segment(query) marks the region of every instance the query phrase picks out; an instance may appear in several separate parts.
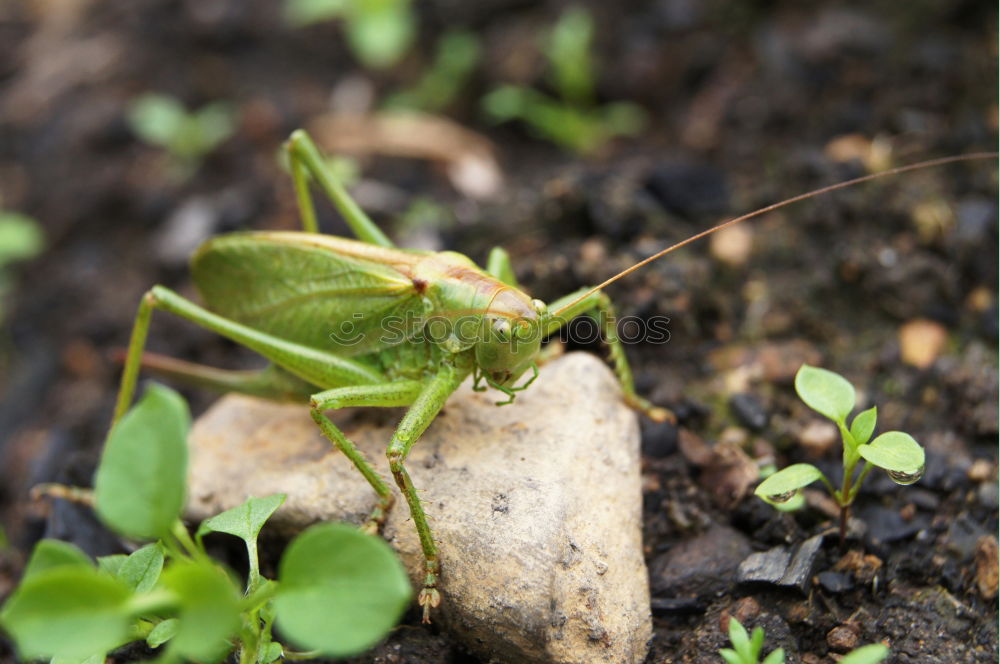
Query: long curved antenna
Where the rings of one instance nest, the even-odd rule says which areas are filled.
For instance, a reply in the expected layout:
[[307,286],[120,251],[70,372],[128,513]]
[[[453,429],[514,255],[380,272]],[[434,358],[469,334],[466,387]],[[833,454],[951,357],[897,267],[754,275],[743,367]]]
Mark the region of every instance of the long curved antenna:
[[557,316],[587,297],[624,277],[673,251],[713,233],[740,222],[809,198],[883,177],[895,175],[910,171],[964,161],[992,158],[997,159],[1000,154],[993,152],[980,152],[928,160],[863,176],[827,186],[780,201],[744,215],[723,222],[664,249],[606,280],[557,310],[552,315]]

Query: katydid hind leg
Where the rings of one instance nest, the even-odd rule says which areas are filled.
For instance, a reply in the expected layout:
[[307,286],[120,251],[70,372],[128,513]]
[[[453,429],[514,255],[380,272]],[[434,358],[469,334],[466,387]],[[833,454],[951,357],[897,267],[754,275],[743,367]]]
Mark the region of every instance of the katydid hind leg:
[[308,232],[319,232],[315,209],[309,190],[310,177],[317,183],[344,218],[355,235],[364,242],[385,247],[393,247],[394,245],[352,198],[340,182],[329,170],[319,149],[305,131],[300,129],[292,133],[286,144],[286,150],[289,157],[293,180],[304,229]]
[[[633,375],[622,344],[617,332],[615,311],[609,297],[601,291],[589,292],[591,289],[584,288],[554,302],[548,307],[550,311],[560,311],[559,315],[552,319],[546,334],[552,334],[579,315],[590,315],[599,326],[604,339],[609,348],[615,372],[623,391],[625,402],[631,407],[644,413],[651,419],[659,422],[676,419],[668,409],[656,406],[638,394],[635,389]],[[567,304],[571,305],[563,310]]]
[[324,411],[348,407],[394,407],[410,405],[420,393],[423,384],[415,380],[403,380],[384,384],[336,388],[314,394],[310,399],[310,414],[323,433],[355,466],[376,492],[378,501],[371,514],[362,526],[362,530],[374,534],[380,530],[394,501],[394,496],[383,478],[378,474],[364,455],[324,413]]
[[121,380],[112,423],[112,428],[120,420],[132,403],[143,358],[143,353],[153,311],[157,309],[170,312],[250,348],[303,381],[323,387],[375,384],[388,382],[384,375],[368,366],[352,360],[283,340],[226,319],[205,309],[161,286],[156,286],[143,294],[134,323]]
[[183,360],[146,351],[142,356],[141,369],[193,386],[223,392],[234,392],[276,401],[306,402],[315,391],[315,386],[272,364],[260,370],[228,370]]
[[424,583],[417,601],[423,609],[423,622],[429,623],[431,609],[439,605],[441,600],[437,585],[441,571],[437,547],[434,541],[423,506],[405,465],[405,461],[412,447],[437,415],[450,395],[471,371],[471,366],[457,366],[446,361],[437,373],[426,382],[397,427],[386,453],[393,476],[408,505],[420,542],[425,561]]

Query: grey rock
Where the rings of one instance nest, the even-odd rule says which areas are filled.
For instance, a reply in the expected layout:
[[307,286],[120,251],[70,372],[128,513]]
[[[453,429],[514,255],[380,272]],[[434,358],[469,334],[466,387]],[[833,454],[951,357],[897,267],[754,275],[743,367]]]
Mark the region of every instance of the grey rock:
[[743,583],[766,583],[779,586],[798,589],[802,593],[806,592],[822,545],[823,535],[816,535],[803,542],[795,549],[794,554],[784,547],[776,547],[767,551],[750,555],[740,564],[737,574],[738,582]]
[[714,525],[705,532],[689,540],[684,541],[659,556],[652,564],[651,582],[655,596],[707,596],[727,590],[736,581],[736,571],[739,565],[752,551],[748,539],[741,533],[727,526]]
[[[473,392],[468,383],[455,393],[411,453],[407,465],[427,509],[441,553],[443,603],[433,616],[474,651],[497,662],[634,664],[644,660],[651,631],[649,592],[641,545],[641,502],[637,416],[623,404],[612,372],[594,355],[571,353],[543,367],[537,381],[510,406],[497,408],[495,394]],[[288,493],[287,501],[274,517],[276,526],[292,532],[320,520],[363,521],[374,505],[374,493],[351,464],[319,433],[304,406],[273,403],[230,394],[197,420],[191,436],[189,517],[199,520],[242,502],[250,494]],[[400,410],[359,409],[332,413],[333,418],[385,476],[389,477],[384,452]],[[400,554],[415,582],[421,577],[420,548],[404,502],[399,498],[385,526],[384,536]]]

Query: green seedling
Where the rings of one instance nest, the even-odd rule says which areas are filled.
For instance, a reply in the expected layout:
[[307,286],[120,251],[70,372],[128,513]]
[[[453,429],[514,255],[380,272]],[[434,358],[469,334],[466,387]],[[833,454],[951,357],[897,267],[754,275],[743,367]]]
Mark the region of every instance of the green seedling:
[[[356,466],[377,494],[377,504],[361,528],[377,533],[395,499],[393,491],[359,450],[328,417],[325,411],[347,407],[407,407],[385,451],[393,479],[405,500],[418,535],[424,559],[424,578],[418,598],[427,622],[432,608],[440,604],[438,551],[420,496],[406,469],[406,457],[456,388],[471,375],[475,390],[494,389],[502,395],[498,405],[508,404],[537,377],[543,340],[582,314],[596,318],[608,346],[625,403],[658,421],[671,415],[637,394],[623,344],[617,334],[614,308],[602,288],[695,239],[808,196],[804,195],[731,220],[667,248],[593,288],[583,288],[548,305],[527,295],[518,285],[508,255],[498,247],[491,252],[485,270],[460,253],[398,249],[365,214],[326,167],[324,157],[305,132],[295,131],[285,146],[305,232],[241,232],[209,239],[192,256],[192,276],[206,306],[201,306],[164,287],[155,285],[141,299],[126,357],[110,436],[113,441],[134,396],[153,310],[169,312],[241,344],[268,359],[271,365],[259,371],[236,372],[160,358],[146,362],[149,368],[211,388],[306,404],[322,434]],[[309,182],[317,184],[342,215],[358,240],[319,234]],[[823,193],[885,175],[972,157],[966,156],[925,163],[833,185],[810,194]]]
[[[760,663],[759,656],[763,646],[765,635],[763,628],[757,626],[750,635],[740,622],[734,618],[730,618],[729,627],[729,638],[733,647],[719,650],[720,656],[725,660],[726,664],[785,664],[785,654],[783,649],[779,648],[773,651]],[[885,659],[889,653],[889,648],[882,644],[870,644],[856,649],[839,660],[840,664],[877,664]]]
[[430,68],[413,87],[389,97],[384,105],[391,109],[410,109],[428,112],[437,112],[447,107],[459,93],[479,60],[481,51],[480,43],[472,32],[454,30],[446,33],[439,39],[434,60]]
[[[97,472],[92,502],[105,525],[131,540],[150,542],[128,555],[111,555],[93,560],[71,544],[55,540],[40,540],[30,557],[21,583],[0,611],[0,624],[11,634],[23,659],[53,658],[53,662],[104,662],[107,653],[129,642],[142,640],[161,653],[160,662],[219,662],[235,650],[240,664],[262,664],[306,655],[272,639],[273,624],[292,643],[314,656],[350,656],[370,648],[393,627],[412,596],[409,580],[395,555],[384,542],[343,524],[315,525],[290,542],[281,560],[276,581],[261,577],[256,542],[263,525],[285,500],[282,494],[253,499],[203,522],[193,539],[180,520],[184,496],[189,418],[186,405],[177,393],[153,384],[141,401],[120,420],[108,440]],[[207,554],[201,538],[210,533],[224,533],[245,540],[250,570],[243,584]]]
[[236,127],[235,116],[229,105],[222,102],[211,103],[194,112],[188,112],[177,99],[163,94],[147,93],[130,102],[127,118],[132,131],[145,142],[163,148],[170,155],[172,172],[178,180],[185,179],[194,173],[202,160],[232,135]]
[[[877,409],[873,407],[858,414],[848,426],[847,421],[856,404],[855,390],[848,381],[836,373],[804,364],[795,375],[795,389],[802,400],[811,408],[833,421],[839,429],[843,444],[843,481],[841,489],[836,489],[820,470],[811,464],[799,463],[780,470],[763,481],[755,491],[756,495],[780,509],[798,508],[802,502],[802,488],[818,480],[823,483],[841,508],[840,539],[844,541],[849,510],[864,480],[873,467],[883,468],[894,482],[903,485],[914,484],[924,473],[925,456],[923,448],[908,434],[892,430],[871,439],[876,427]],[[865,463],[860,473],[856,473],[857,466],[863,459]]]
[[483,107],[488,116],[497,123],[520,120],[541,136],[577,153],[585,154],[597,151],[609,140],[617,136],[633,136],[641,132],[645,125],[645,112],[637,105],[625,102],[612,103],[601,106],[595,106],[593,62],[591,55],[594,27],[593,19],[587,9],[572,7],[564,11],[542,46],[549,64],[550,84],[557,93],[557,98],[524,86],[504,85],[490,92],[483,100]]
[[[38,223],[30,217],[16,212],[0,210],[0,299],[1,301],[12,288],[12,280],[8,273],[7,266],[20,261],[29,260],[41,253],[45,244],[44,235]],[[0,304],[0,321],[3,317],[3,308]]]
[[353,53],[364,66],[373,69],[383,69],[395,64],[410,46],[416,33],[416,19],[409,0],[287,0],[284,6],[285,19],[291,26],[300,27],[335,19],[343,20],[348,43]]

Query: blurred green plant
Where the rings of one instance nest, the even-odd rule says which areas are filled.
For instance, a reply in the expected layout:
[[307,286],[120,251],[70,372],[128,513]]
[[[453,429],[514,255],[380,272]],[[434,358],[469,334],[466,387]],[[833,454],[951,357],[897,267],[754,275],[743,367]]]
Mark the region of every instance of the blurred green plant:
[[481,46],[477,37],[471,31],[451,30],[442,35],[438,41],[435,56],[431,66],[413,87],[390,96],[386,99],[385,106],[392,109],[412,109],[430,112],[437,112],[447,107],[455,98],[462,89],[479,60],[481,55]]
[[524,122],[538,135],[577,153],[586,154],[595,152],[615,136],[634,136],[641,132],[646,123],[646,114],[642,108],[630,102],[618,102],[595,106],[595,69],[591,53],[594,30],[594,21],[589,11],[580,7],[570,7],[564,11],[551,31],[543,41],[543,50],[548,62],[549,83],[559,97],[554,98],[535,89],[514,85],[503,85],[487,94],[482,101],[483,109],[492,121],[500,123],[518,120]]
[[[771,475],[756,488],[755,494],[779,510],[788,511],[801,507],[804,502],[802,488],[817,480],[821,480],[841,509],[840,536],[842,543],[846,535],[846,527],[849,510],[864,480],[873,467],[883,468],[894,482],[903,485],[914,484],[924,474],[925,456],[923,448],[908,434],[897,431],[886,432],[872,440],[877,418],[877,408],[873,407],[858,414],[847,428],[847,418],[856,405],[855,389],[847,380],[831,371],[802,364],[795,377],[795,390],[806,405],[833,421],[840,432],[843,444],[842,458],[844,473],[842,488],[838,491],[817,467],[806,463],[793,464]],[[866,462],[861,472],[855,476],[856,467],[862,459]]]
[[[111,432],[96,475],[92,498],[99,516],[109,528],[132,540],[153,540],[129,555],[111,555],[93,560],[73,545],[55,540],[41,540],[34,549],[21,582],[0,611],[0,625],[11,634],[23,659],[51,658],[55,663],[103,663],[106,653],[137,639],[162,652],[158,662],[220,662],[236,649],[239,664],[266,664],[284,658],[352,656],[371,647],[394,626],[412,596],[409,580],[397,558],[384,541],[344,524],[321,524],[308,529],[290,543],[281,559],[277,581],[261,577],[256,542],[262,526],[286,499],[282,493],[248,501],[203,522],[193,539],[180,519],[184,502],[189,414],[183,399],[169,388],[153,385]],[[250,572],[240,588],[233,574],[208,557],[202,539],[207,533],[225,533],[245,540]],[[310,652],[293,652],[271,638],[275,623],[290,641]]]
[[29,260],[39,255],[43,251],[45,244],[44,235],[40,226],[35,220],[27,216],[16,212],[0,210],[0,321],[5,314],[2,302],[5,297],[13,287],[13,282],[8,270],[8,266],[19,261]]
[[335,19],[343,20],[348,44],[352,52],[365,67],[373,69],[383,69],[395,64],[411,44],[416,34],[416,19],[409,0],[285,0],[284,11],[286,22],[293,27],[300,27]]
[[[750,635],[740,622],[734,618],[730,618],[729,627],[729,638],[733,648],[726,648],[719,650],[720,656],[725,660],[726,664],[758,664],[765,637],[764,628],[757,626]],[[883,644],[870,644],[856,649],[839,660],[840,664],[877,664],[885,659],[889,653],[889,648]],[[761,664],[785,664],[785,654],[781,647],[770,653]]]
[[132,100],[127,111],[127,119],[131,129],[143,141],[162,148],[172,157],[171,165],[174,177],[181,180],[193,175],[203,158],[213,151],[233,134],[236,128],[235,114],[229,104],[222,102],[210,103],[191,113],[175,98],[157,93],[147,93]]

